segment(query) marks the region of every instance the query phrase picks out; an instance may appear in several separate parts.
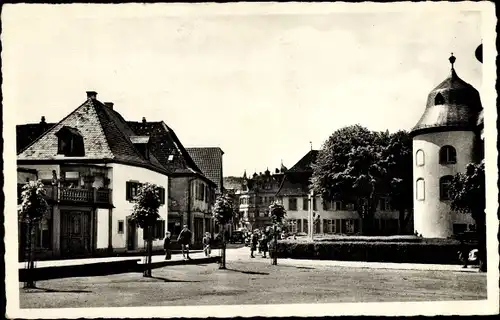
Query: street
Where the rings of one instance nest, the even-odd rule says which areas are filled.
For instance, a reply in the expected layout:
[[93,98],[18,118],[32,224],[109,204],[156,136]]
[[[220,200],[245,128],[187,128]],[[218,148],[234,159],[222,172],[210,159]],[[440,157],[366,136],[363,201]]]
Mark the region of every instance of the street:
[[26,308],[103,307],[136,306],[171,306],[196,305],[241,304],[310,303],[409,301],[475,300],[486,298],[486,274],[474,272],[461,272],[445,270],[405,270],[338,266],[325,264],[320,261],[308,262],[278,261],[278,266],[271,266],[269,259],[264,259],[259,255],[254,259],[249,259],[249,249],[232,244],[227,251],[227,270],[218,270],[218,264],[173,266],[153,270],[153,278],[144,278],[141,274],[131,273],[97,277],[71,278],[37,282],[38,289],[20,289],[20,307]]

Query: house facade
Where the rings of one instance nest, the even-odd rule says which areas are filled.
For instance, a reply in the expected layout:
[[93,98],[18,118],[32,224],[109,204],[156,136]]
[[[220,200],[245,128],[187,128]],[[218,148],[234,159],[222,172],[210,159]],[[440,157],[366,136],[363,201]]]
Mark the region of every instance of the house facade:
[[[39,179],[45,184],[46,198],[51,210],[36,229],[37,238],[36,247],[38,257],[63,258],[94,256],[126,251],[131,252],[145,248],[144,233],[130,218],[133,206],[133,199],[140,185],[147,182],[157,184],[161,189],[161,197],[163,204],[159,210],[161,219],[154,228],[154,247],[161,247],[168,219],[168,210],[165,200],[168,196],[169,182],[168,173],[151,151],[149,137],[136,135],[120,114],[115,111],[112,103],[103,103],[97,100],[97,93],[89,91],[85,102],[56,124],[52,125],[39,136],[25,146],[21,146],[17,156],[18,172],[18,189],[29,179]],[[20,251],[24,249],[25,229],[20,225]],[[17,131],[29,130],[31,125],[25,127],[19,126]]]
[[[173,130],[162,121],[156,122],[150,122],[143,118],[142,122],[128,122],[129,126],[133,129],[136,134],[151,137],[151,149],[161,164],[169,172],[168,207],[168,224],[167,228],[171,233],[172,241],[175,243],[178,236],[184,225],[188,225],[189,229],[193,232],[192,245],[200,246],[205,232],[214,233],[214,228],[211,216],[211,212],[218,189],[223,186],[218,184],[218,176],[222,176],[222,150],[219,149],[209,153],[210,157],[193,157],[183,145]],[[204,168],[206,172],[199,169]]]
[[[310,191],[310,179],[313,172],[312,165],[316,160],[318,154],[318,150],[311,150],[291,168],[285,173],[283,181],[276,195],[277,200],[282,203],[287,212],[286,218],[292,233],[309,233],[309,207],[311,204],[314,217],[313,224],[313,234],[356,234],[361,232],[361,220],[354,204],[342,201],[325,201],[319,196],[315,196],[309,199]],[[389,199],[385,197],[380,197],[379,203],[375,215],[375,223],[378,234],[384,235],[397,234],[400,230],[399,213],[391,209]]]
[[438,238],[445,238],[461,232],[475,230],[475,222],[470,214],[455,212],[451,210],[449,191],[450,185],[454,175],[459,172],[464,172],[468,163],[478,163],[484,160],[484,135],[483,131],[484,121],[483,111],[479,92],[472,86],[464,81],[457,75],[454,65],[456,58],[452,55],[449,60],[451,64],[451,73],[446,79],[429,93],[425,110],[420,119],[411,132],[413,139],[413,150],[414,200],[414,221],[415,231],[425,237]]

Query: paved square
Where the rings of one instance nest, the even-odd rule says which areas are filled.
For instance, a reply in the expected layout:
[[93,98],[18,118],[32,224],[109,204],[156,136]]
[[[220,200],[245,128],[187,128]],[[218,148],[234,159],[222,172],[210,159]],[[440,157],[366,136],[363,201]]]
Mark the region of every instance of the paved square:
[[269,260],[258,257],[258,261],[228,261],[228,270],[219,270],[217,264],[173,266],[153,270],[153,279],[144,278],[138,273],[133,273],[96,277],[62,279],[36,282],[39,289],[30,290],[20,289],[20,308],[112,307],[241,304],[319,303],[352,302],[378,302],[460,300],[473,300],[486,299],[486,274],[446,271],[396,270],[337,267],[339,266],[269,265]]

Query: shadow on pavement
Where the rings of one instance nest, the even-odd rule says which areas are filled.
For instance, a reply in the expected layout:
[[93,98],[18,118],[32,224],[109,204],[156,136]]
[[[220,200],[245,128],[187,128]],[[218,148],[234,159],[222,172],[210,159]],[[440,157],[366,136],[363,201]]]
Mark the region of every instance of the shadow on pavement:
[[149,278],[154,279],[161,280],[165,282],[201,282],[199,281],[182,280],[169,279],[161,277],[151,276],[153,277],[149,277]]
[[92,293],[92,291],[86,290],[65,290],[51,289],[47,288],[35,287],[36,288],[23,289],[30,293]]
[[225,269],[228,271],[240,272],[240,273],[256,275],[269,275],[269,273],[262,272],[246,271],[230,269]]

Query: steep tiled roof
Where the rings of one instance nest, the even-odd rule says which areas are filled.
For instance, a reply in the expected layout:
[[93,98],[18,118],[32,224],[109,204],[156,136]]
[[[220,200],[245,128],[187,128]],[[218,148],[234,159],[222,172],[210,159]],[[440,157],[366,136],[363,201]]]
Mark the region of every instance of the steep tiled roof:
[[199,148],[186,148],[187,151],[196,164],[200,168],[204,175],[217,184],[217,188],[220,193],[223,187],[222,157],[224,153],[220,148],[216,147],[201,147]]
[[240,190],[242,187],[244,180],[245,179],[241,177],[237,177],[232,176],[228,177],[224,177],[223,180],[223,184],[225,189],[228,190]]
[[57,123],[49,123],[42,122],[38,123],[26,124],[16,126],[16,148],[18,153],[24,149],[45,132],[55,125]]
[[313,171],[312,166],[316,161],[318,153],[318,150],[311,150],[303,157],[291,168],[285,173],[284,178],[278,191],[276,195],[279,196],[296,196],[305,195],[309,193],[310,179]]
[[316,162],[317,157],[318,153],[318,150],[311,150],[291,168],[287,171],[290,172],[311,172],[313,171],[312,166],[312,164]]
[[188,174],[197,173],[202,174],[202,172],[190,156],[176,135],[174,131],[163,122],[148,122],[144,121],[140,122],[133,122],[129,121],[128,124],[134,131],[136,135],[145,136],[150,136],[150,141],[151,151],[154,153],[162,165],[170,172],[174,174]]
[[18,160],[48,160],[63,159],[64,155],[58,155],[58,139],[55,134],[62,128],[66,126],[77,129],[83,137],[85,155],[81,157],[71,157],[71,159],[80,160],[113,160],[128,164],[143,166],[164,173],[166,172],[154,155],[150,155],[149,159],[146,159],[134,146],[129,137],[136,135],[125,121],[122,116],[111,108],[94,99],[89,99],[58,123],[52,127],[36,139],[18,154]]

